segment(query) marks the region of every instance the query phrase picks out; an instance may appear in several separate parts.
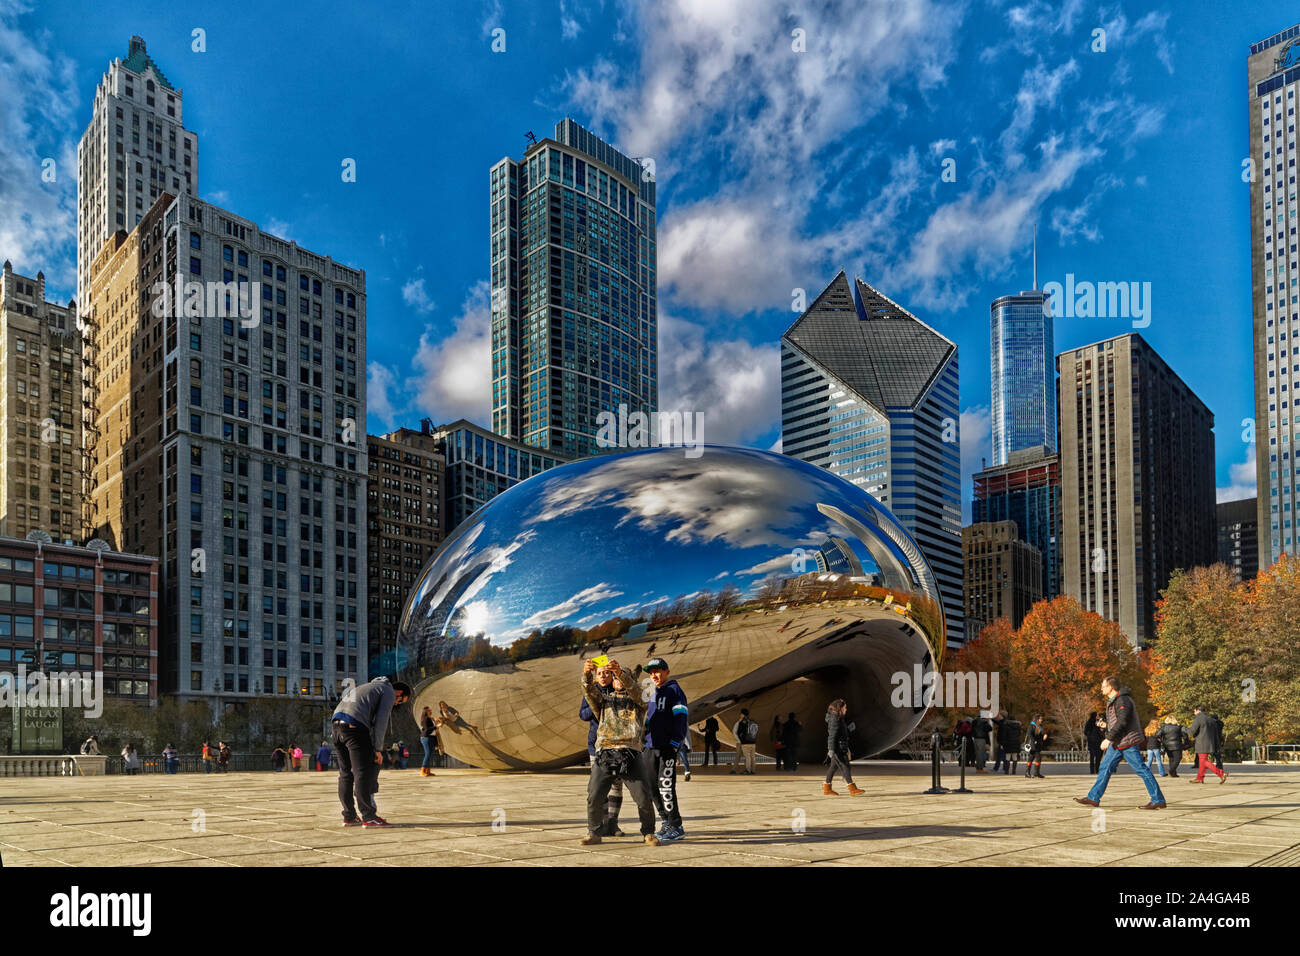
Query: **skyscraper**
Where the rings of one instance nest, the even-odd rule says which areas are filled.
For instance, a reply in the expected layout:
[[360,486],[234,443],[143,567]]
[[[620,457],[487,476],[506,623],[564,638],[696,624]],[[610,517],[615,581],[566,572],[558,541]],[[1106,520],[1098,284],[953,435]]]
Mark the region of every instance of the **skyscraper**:
[[1250,187],[1257,494],[1258,566],[1269,567],[1284,551],[1294,557],[1300,549],[1300,462],[1293,450],[1300,435],[1300,410],[1292,384],[1300,388],[1300,298],[1296,224],[1297,213],[1295,112],[1300,73],[1300,24],[1251,45],[1247,64],[1249,97],[1248,106],[1252,176]]
[[782,337],[782,445],[784,453],[822,467],[859,486],[891,510],[917,542],[939,581],[950,644],[963,641],[963,577],[960,492],[958,366],[956,345],[860,279],[852,286],[842,270]]
[[1257,504],[1255,497],[1217,503],[1218,544],[1218,560],[1232,568],[1239,582],[1252,580],[1258,573]]
[[88,301],[90,267],[102,246],[118,230],[130,232],[164,191],[177,195],[197,195],[198,179],[197,137],[183,127],[182,90],[175,88],[148,54],[144,39],[135,35],[130,38],[127,58],[113,60],[95,92],[91,119],[78,145],[78,184],[77,301],[84,304]]
[[1004,616],[1014,628],[1019,628],[1032,606],[1043,597],[1040,551],[1022,539],[1014,521],[976,522],[965,527],[962,533],[965,574],[965,621],[969,639],[976,639],[985,626]]
[[1040,595],[1050,601],[1061,593],[1060,531],[1061,525],[1061,491],[1059,454],[1041,446],[1010,452],[1007,464],[985,468],[973,476],[972,522],[1013,522],[1019,535],[1039,552],[1042,579],[1039,588]]
[[254,222],[193,198],[163,194],[131,232],[117,232],[92,263],[86,334],[93,414],[88,424],[94,532],[120,549],[155,554],[161,558],[160,682],[162,691],[212,699],[253,694],[328,696],[344,678],[366,679],[366,617],[365,274],[261,231]]
[[34,528],[47,532],[56,542],[83,539],[82,455],[82,354],[75,302],[65,306],[46,301],[45,276],[40,272],[33,278],[14,273],[10,262],[5,260],[0,278],[0,443],[0,535],[22,538]]
[[1130,640],[1140,646],[1155,638],[1154,605],[1174,570],[1215,563],[1217,550],[1216,529],[1213,414],[1138,334],[1130,333],[1059,354],[1063,591],[1078,598],[1083,607],[1118,623]]
[[523,443],[507,440],[489,430],[462,419],[434,429],[433,434],[445,461],[442,514],[444,538],[450,536],[461,523],[498,494],[526,479],[565,462],[566,457],[541,451]]
[[1006,464],[1011,452],[1043,445],[1051,453],[1057,449],[1056,389],[1052,315],[1047,294],[1039,290],[1030,290],[994,299],[990,311],[992,454],[994,467]]
[[370,672],[393,673],[399,669],[397,638],[402,608],[419,574],[442,540],[442,488],[445,460],[427,419],[420,430],[401,428],[382,436],[368,435],[367,542]]
[[520,161],[504,158],[490,169],[493,430],[504,437],[572,458],[595,454],[599,412],[658,410],[655,181],[652,172],[567,118],[557,124],[554,137],[530,143]]

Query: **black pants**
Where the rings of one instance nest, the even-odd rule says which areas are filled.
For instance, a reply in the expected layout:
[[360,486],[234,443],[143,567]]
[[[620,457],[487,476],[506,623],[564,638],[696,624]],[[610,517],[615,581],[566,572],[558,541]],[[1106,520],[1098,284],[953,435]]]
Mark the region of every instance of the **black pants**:
[[377,814],[374,795],[377,790],[379,767],[375,761],[375,752],[368,729],[353,727],[336,722],[333,726],[333,741],[339,762],[339,775],[338,790],[345,820],[355,818],[359,808],[362,821],[374,819]]
[[1089,747],[1089,773],[1095,775],[1099,770],[1102,753],[1100,748]]
[[716,767],[718,763],[719,744],[717,737],[705,737],[704,761],[704,765],[707,765],[710,752],[713,754],[713,763]]
[[831,784],[836,773],[842,774],[846,783],[853,787],[853,782],[849,763],[840,755],[833,751],[827,753],[830,764],[825,781],[827,785]]
[[666,756],[654,750],[648,750],[643,753],[644,773],[653,789],[653,801],[664,826],[677,828],[683,826],[675,785],[677,761],[676,753]]
[[1213,762],[1219,770],[1223,769],[1222,750],[1216,750],[1213,754]]
[[592,764],[588,790],[587,807],[588,833],[599,834],[603,832],[607,816],[609,791],[616,779],[621,779],[636,803],[642,836],[653,834],[655,830],[655,806],[643,775],[643,765],[639,756],[632,753],[625,762],[621,773],[615,771],[609,759],[601,760],[602,752],[598,752]]
[[1182,749],[1177,750],[1166,750],[1167,766],[1167,770],[1170,775],[1176,775],[1176,771],[1182,760]]

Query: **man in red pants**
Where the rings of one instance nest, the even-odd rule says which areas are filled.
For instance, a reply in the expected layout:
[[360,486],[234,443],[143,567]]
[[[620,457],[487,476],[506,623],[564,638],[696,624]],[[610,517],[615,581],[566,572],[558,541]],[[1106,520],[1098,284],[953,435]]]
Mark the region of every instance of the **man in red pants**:
[[1207,769],[1219,776],[1221,783],[1225,782],[1228,774],[1213,763],[1213,755],[1218,749],[1218,721],[1198,705],[1194,710],[1194,719],[1189,731],[1194,741],[1198,770],[1197,777],[1190,782],[1202,784]]

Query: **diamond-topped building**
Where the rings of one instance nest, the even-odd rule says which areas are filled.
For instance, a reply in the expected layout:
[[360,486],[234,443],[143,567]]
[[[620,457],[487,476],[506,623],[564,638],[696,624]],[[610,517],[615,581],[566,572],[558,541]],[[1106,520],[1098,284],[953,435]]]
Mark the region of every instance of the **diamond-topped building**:
[[819,466],[862,488],[888,508],[916,541],[938,580],[950,646],[964,641],[959,439],[958,360],[956,344],[866,283],[841,271],[782,337],[782,449],[785,454]]
[[502,158],[490,171],[493,431],[506,438],[571,458],[597,454],[598,417],[602,411],[652,412],[657,410],[656,192],[652,171],[567,118],[556,125],[554,137],[531,142],[521,159]]

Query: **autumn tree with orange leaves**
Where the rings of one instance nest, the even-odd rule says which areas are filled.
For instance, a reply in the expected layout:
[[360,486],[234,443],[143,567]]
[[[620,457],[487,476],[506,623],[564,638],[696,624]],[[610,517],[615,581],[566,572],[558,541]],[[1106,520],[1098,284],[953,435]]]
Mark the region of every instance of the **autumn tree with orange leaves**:
[[[1146,665],[1117,624],[1083,608],[1074,597],[1062,596],[1035,604],[1017,630],[1005,619],[997,619],[955,654],[945,671],[998,672],[1000,706],[1011,711],[1024,723],[1039,710],[1047,716],[1058,745],[1082,746],[1082,725],[1091,710],[1103,711],[1105,702],[1098,688],[1103,678],[1114,675],[1129,689],[1141,716],[1150,710]],[[955,721],[958,710],[946,707]]]

